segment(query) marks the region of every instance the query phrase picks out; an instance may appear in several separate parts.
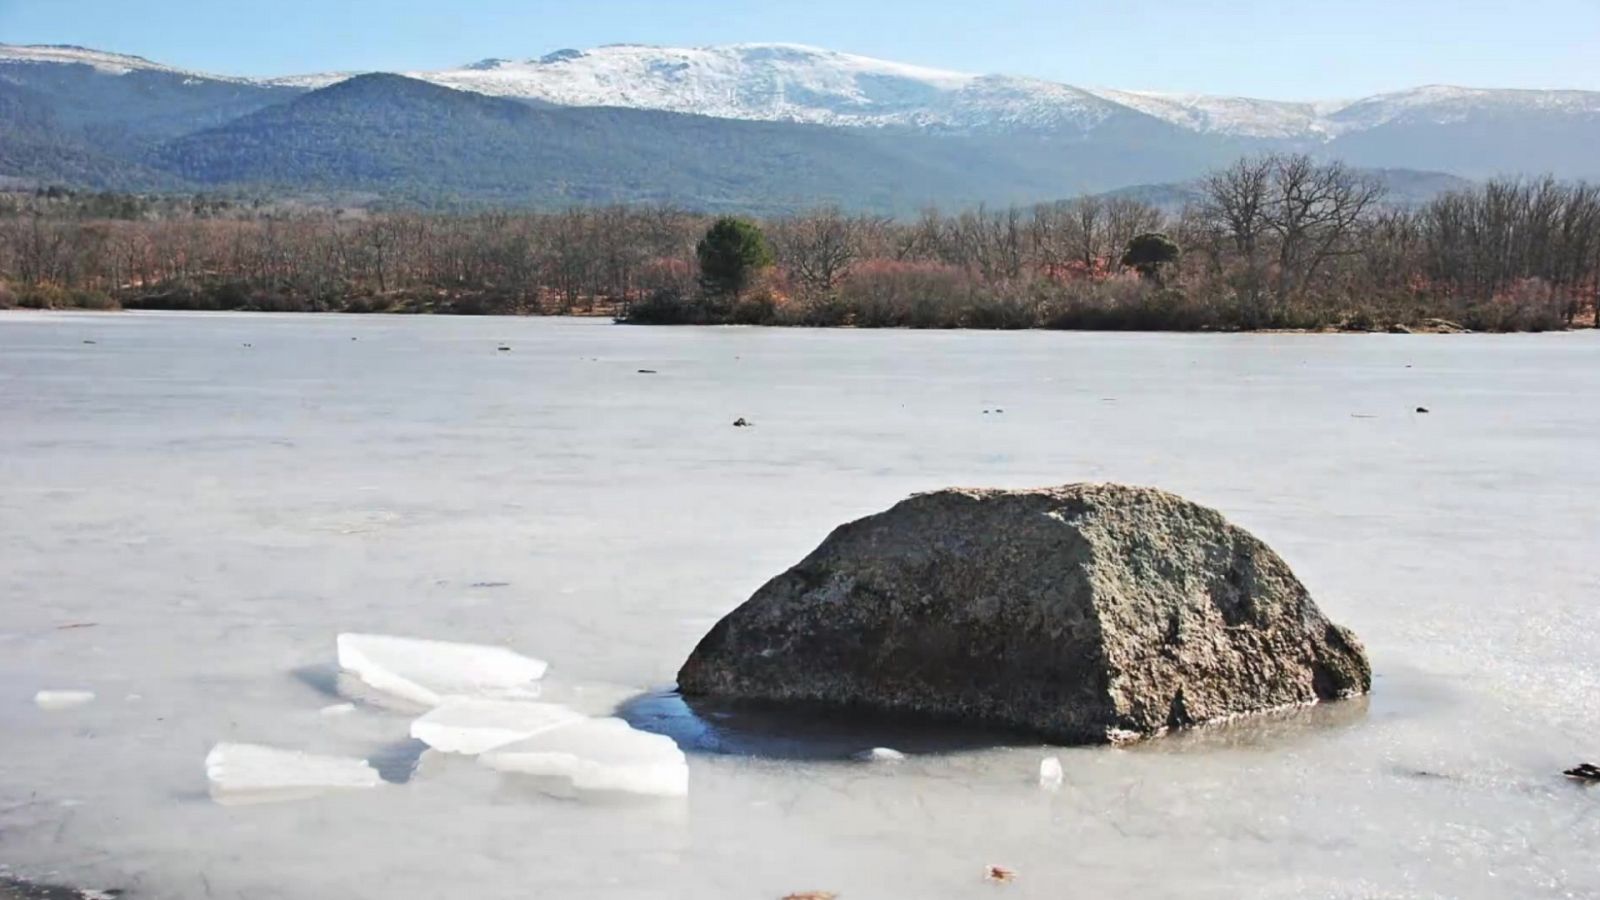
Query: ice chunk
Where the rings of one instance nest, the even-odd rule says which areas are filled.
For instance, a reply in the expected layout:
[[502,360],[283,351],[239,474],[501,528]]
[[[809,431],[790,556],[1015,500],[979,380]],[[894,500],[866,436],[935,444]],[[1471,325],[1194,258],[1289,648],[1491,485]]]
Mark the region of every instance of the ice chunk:
[[461,696],[506,699],[528,699],[538,696],[538,680],[544,675],[548,664],[500,647],[364,634],[340,634],[337,639],[339,665],[373,688],[428,707],[437,706],[447,698]]
[[353,713],[356,708],[354,703],[340,703],[322,707],[319,711],[319,715],[326,717],[334,717],[347,715]]
[[577,790],[620,792],[661,796],[685,796],[688,791],[687,759],[671,738],[637,730],[618,718],[599,718],[582,720],[483,755],[479,761],[498,771],[568,779]]
[[439,751],[474,755],[523,740],[553,729],[569,725],[585,718],[579,713],[559,704],[458,698],[447,701],[411,724],[410,735]]
[[83,690],[39,690],[34,697],[34,702],[39,708],[51,711],[68,709],[89,704],[95,700],[96,696],[94,692]]
[[1052,756],[1042,760],[1039,769],[1039,783],[1041,787],[1050,790],[1058,789],[1064,781],[1064,772],[1060,758]]
[[218,743],[207,756],[205,764],[212,797],[218,802],[228,805],[300,799],[335,790],[375,787],[381,783],[378,772],[363,760],[318,755],[252,744]]
[[900,751],[885,747],[877,747],[859,754],[857,757],[865,761],[882,762],[896,762],[906,760],[906,755]]

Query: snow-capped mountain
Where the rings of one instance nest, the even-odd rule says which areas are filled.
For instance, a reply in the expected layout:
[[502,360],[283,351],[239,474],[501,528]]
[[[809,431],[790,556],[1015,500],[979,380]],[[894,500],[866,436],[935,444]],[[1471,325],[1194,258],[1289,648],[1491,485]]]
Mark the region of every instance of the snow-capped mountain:
[[448,71],[408,73],[415,77],[463,90],[571,106],[610,106],[651,109],[760,121],[786,121],[837,126],[898,126],[967,129],[989,127],[1092,127],[1117,111],[1117,105],[1078,88],[1039,80],[946,71],[790,44],[740,44],[727,46],[685,49],[616,44],[588,51],[565,50],[527,61],[488,60]]
[[157,72],[217,80],[244,82],[248,79],[203,74],[184,70],[154,62],[139,56],[101,51],[73,45],[12,45],[0,44],[0,64],[24,65],[29,64],[84,65],[99,73],[111,75],[125,75],[131,72]]
[[925,206],[1029,203],[1135,186],[1187,182],[1244,154],[1271,151],[1309,152],[1373,170],[1398,170],[1424,193],[1457,178],[1547,172],[1563,178],[1600,179],[1600,92],[1493,90],[1427,87],[1352,101],[1291,102],[1080,87],[1032,78],[975,74],[904,64],[792,44],[742,44],[688,49],[627,45],[559,51],[528,59],[487,59],[445,70],[407,73],[331,73],[265,78],[209,75],[133,56],[69,46],[0,46],[0,178],[118,190],[251,187],[355,191],[413,202],[527,204],[585,202],[664,202],[769,210],[827,203],[899,213]]
[[[1523,112],[1600,117],[1600,92],[1492,90],[1432,86],[1351,101],[1295,102],[1080,87],[1038,79],[967,73],[887,61],[796,44],[762,43],[690,48],[614,44],[589,50],[561,50],[525,60],[488,59],[451,69],[401,73],[454,89],[558,105],[648,109],[742,120],[795,122],[834,126],[909,127],[933,130],[1089,130],[1117,115],[1141,114],[1194,133],[1249,139],[1320,142],[1398,122],[1450,125],[1481,115]],[[154,71],[187,79],[300,90],[319,89],[357,74],[348,72],[251,79],[188,72],[136,57],[75,47],[0,45],[0,78],[12,65],[82,65],[107,75]]]

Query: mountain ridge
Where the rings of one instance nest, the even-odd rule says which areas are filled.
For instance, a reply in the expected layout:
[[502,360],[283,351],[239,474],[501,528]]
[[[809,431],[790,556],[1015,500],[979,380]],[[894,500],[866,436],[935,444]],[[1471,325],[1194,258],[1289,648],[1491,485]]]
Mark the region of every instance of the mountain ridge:
[[[1505,89],[1428,85],[1348,100],[1286,101],[1194,93],[1140,91],[1080,86],[1025,76],[972,73],[890,61],[801,44],[773,42],[728,44],[686,48],[639,44],[611,44],[586,50],[564,49],[521,60],[491,58],[447,69],[393,73],[461,90],[565,106],[615,106],[760,121],[783,121],[851,127],[908,127],[949,130],[1093,128],[1117,111],[1131,110],[1195,132],[1241,138],[1327,142],[1403,119],[1429,116],[1444,125],[1474,108],[1530,107],[1550,112],[1600,116],[1600,91]],[[309,90],[365,73],[338,72],[258,78],[201,73],[153,62],[142,57],[66,45],[0,45],[0,63],[81,63],[108,74],[157,71],[237,84]]]

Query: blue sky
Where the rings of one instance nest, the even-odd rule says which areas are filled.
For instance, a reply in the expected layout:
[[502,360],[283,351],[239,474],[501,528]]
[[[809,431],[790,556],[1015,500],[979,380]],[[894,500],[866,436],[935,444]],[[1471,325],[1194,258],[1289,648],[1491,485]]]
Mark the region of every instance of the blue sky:
[[1289,0],[1144,0],[1132,3],[1033,0],[575,0],[0,0],[0,42],[71,43],[130,52],[177,65],[231,74],[266,75],[335,70],[442,68],[490,56],[525,58],[557,49],[620,42],[691,45],[746,41],[797,42],[959,70],[1028,75],[1080,84],[1298,99],[1349,97],[1430,83],[1502,87],[1568,87],[1600,90],[1600,0],[1330,0],[1312,3]]

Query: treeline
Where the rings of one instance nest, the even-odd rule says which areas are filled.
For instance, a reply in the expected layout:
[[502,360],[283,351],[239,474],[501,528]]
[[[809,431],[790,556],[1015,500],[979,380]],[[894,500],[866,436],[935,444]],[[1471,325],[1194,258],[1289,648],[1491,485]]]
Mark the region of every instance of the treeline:
[[[631,322],[1006,328],[1203,329],[1458,327],[1480,330],[1542,330],[1600,321],[1600,189],[1546,179],[1499,180],[1410,209],[1385,204],[1381,186],[1354,170],[1298,156],[1248,158],[1201,180],[1195,201],[1176,213],[1123,198],[1085,198],[1024,209],[927,212],[911,222],[823,210],[743,224],[732,257],[749,268],[733,277],[705,270],[706,241],[719,225],[707,216],[666,208],[606,207],[545,214],[369,214],[246,204],[23,198],[0,204],[0,305],[153,308],[613,315]],[[117,215],[86,215],[85,208],[116,209]]]

